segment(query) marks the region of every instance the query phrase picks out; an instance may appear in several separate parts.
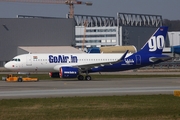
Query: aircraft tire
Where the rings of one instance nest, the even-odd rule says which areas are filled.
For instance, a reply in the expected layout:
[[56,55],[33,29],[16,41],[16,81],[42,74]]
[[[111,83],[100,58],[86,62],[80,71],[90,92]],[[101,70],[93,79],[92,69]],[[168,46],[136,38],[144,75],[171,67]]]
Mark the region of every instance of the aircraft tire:
[[83,75],[79,75],[78,78],[78,80],[84,80],[84,76]]
[[90,81],[92,79],[90,75],[87,75],[85,78],[85,80]]
[[18,82],[22,82],[22,78],[18,78]]

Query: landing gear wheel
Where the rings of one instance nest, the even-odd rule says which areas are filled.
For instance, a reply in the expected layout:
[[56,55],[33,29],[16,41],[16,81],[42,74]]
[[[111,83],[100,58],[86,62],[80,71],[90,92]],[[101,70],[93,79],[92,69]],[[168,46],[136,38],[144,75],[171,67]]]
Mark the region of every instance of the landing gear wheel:
[[83,75],[79,75],[78,78],[78,80],[84,80],[84,76]]
[[90,75],[86,75],[88,76],[85,76],[85,80],[89,81],[90,80],[92,79]]
[[22,82],[22,78],[18,78],[18,82]]

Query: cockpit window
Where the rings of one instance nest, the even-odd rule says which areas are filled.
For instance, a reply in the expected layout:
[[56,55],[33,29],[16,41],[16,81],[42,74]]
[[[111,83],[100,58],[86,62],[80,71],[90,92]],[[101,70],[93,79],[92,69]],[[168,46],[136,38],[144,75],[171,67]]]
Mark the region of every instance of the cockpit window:
[[19,63],[20,59],[15,58],[10,61],[18,61]]

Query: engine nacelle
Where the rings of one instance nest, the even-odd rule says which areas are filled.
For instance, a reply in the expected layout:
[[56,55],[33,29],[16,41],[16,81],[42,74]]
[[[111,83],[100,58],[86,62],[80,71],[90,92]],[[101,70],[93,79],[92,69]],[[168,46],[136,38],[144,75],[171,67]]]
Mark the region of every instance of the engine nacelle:
[[61,67],[60,70],[60,74],[59,74],[61,78],[76,78],[79,74],[79,69],[78,68],[68,67]]
[[79,75],[79,71],[78,68],[68,67],[61,67],[59,72],[50,72],[49,75],[51,78],[75,78]]

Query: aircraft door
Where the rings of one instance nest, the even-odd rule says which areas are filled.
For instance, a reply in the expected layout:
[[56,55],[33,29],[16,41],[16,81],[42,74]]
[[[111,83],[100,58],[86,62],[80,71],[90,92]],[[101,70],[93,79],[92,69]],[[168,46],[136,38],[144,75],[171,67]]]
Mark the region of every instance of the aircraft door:
[[26,66],[32,66],[32,58],[31,54],[30,54],[26,56]]
[[141,65],[141,56],[140,55],[136,55],[136,65]]

